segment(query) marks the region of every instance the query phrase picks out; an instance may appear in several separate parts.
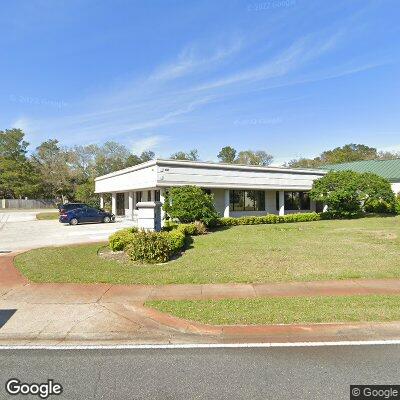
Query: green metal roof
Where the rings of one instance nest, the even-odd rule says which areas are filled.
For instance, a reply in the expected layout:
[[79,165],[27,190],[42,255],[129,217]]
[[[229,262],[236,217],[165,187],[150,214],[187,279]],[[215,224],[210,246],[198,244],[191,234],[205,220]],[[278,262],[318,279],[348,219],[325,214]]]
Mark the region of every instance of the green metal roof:
[[325,165],[320,167],[321,169],[338,171],[349,170],[361,173],[365,172],[369,172],[374,173],[383,177],[387,179],[391,182],[400,182],[400,158],[396,159],[390,160],[376,160],[358,161],[346,163],[338,164]]

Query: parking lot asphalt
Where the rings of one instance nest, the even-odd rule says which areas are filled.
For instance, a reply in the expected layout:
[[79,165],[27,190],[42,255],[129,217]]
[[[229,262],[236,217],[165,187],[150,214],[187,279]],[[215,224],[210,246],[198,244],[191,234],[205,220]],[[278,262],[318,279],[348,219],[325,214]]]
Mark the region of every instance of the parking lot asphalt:
[[108,236],[118,230],[132,225],[132,221],[119,221],[107,224],[101,223],[72,226],[60,223],[56,220],[44,220],[40,221],[35,219],[36,213],[31,211],[0,212],[0,252],[4,252],[9,251],[13,252],[42,247],[103,241],[107,240]]

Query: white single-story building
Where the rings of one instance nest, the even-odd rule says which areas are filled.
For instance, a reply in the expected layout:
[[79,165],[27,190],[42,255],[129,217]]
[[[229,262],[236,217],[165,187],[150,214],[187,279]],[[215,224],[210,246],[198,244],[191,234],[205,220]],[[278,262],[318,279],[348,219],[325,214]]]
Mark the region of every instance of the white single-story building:
[[164,201],[165,191],[171,187],[187,185],[195,185],[214,195],[216,209],[223,217],[234,216],[276,214],[282,215],[289,213],[320,211],[320,205],[309,199],[308,193],[312,186],[314,180],[323,176],[327,172],[319,170],[256,166],[175,160],[156,159],[96,178],[95,183],[95,192],[100,194],[101,206],[104,206],[104,194],[111,193],[112,197],[112,212],[118,216],[124,216],[129,219],[136,220],[137,214],[136,204],[140,202]]

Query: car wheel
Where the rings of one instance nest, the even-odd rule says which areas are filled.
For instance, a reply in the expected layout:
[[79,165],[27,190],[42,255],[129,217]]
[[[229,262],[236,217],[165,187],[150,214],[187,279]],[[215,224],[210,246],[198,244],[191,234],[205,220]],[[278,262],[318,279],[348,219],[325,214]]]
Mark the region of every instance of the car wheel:
[[78,219],[74,218],[72,218],[69,223],[71,225],[77,225],[78,223]]
[[111,221],[110,217],[106,216],[105,218],[104,216],[103,222],[105,223],[109,223]]

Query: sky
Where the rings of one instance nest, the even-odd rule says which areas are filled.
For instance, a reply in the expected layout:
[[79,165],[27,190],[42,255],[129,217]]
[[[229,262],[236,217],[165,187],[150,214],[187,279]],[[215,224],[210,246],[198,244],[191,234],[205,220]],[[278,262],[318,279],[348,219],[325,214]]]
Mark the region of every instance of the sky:
[[67,146],[104,142],[114,140],[126,145],[134,154],[151,149],[161,158],[179,150],[198,149],[201,160],[216,161],[219,150],[228,144],[239,150],[264,150],[273,155],[275,165],[300,157],[314,157],[322,151],[349,143],[362,143],[383,150],[400,151],[400,4],[397,0],[334,0],[208,1],[58,0],[0,1],[0,130],[15,127],[23,129],[33,149],[46,139],[55,138]]

